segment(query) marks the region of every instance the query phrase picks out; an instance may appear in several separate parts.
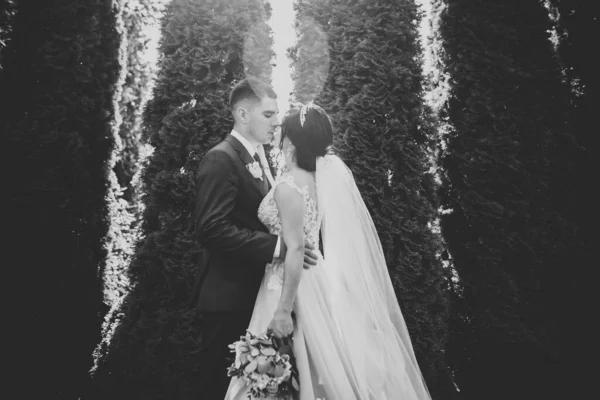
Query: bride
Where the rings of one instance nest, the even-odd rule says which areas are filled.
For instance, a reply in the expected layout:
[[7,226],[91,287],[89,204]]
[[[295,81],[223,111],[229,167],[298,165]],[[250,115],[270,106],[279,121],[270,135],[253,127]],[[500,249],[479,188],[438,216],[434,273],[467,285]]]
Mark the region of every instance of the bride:
[[[262,334],[268,331],[281,338],[292,335],[294,353],[300,381],[300,400],[358,400],[431,399],[415,357],[409,335],[392,286],[377,233],[350,171],[338,156],[328,153],[333,140],[332,125],[325,111],[319,106],[310,103],[299,110],[291,110],[281,124],[281,136],[276,139],[286,159],[285,171],[262,202],[258,210],[259,218],[272,234],[282,235],[287,247],[285,261],[267,265],[248,330],[255,334]],[[303,269],[304,241],[318,248],[319,230],[322,236],[324,257],[320,257],[319,265],[308,270]],[[242,379],[232,377],[225,400],[246,400],[250,391]]]

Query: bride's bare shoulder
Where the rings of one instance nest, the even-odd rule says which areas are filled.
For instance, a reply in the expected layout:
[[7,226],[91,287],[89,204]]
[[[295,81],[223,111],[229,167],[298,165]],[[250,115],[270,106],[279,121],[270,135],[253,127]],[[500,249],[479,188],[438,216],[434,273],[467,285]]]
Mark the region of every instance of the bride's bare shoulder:
[[315,180],[315,176],[314,172],[310,172],[299,168],[297,168],[290,172],[290,174],[296,184],[301,187],[306,186],[310,187],[314,184]]

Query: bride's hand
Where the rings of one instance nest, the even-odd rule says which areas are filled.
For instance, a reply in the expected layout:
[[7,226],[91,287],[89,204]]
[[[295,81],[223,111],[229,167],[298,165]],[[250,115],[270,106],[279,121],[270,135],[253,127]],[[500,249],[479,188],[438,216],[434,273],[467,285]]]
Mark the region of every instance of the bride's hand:
[[275,337],[281,339],[289,337],[293,333],[294,327],[294,322],[291,313],[283,310],[277,310],[267,330],[268,333],[272,333]]

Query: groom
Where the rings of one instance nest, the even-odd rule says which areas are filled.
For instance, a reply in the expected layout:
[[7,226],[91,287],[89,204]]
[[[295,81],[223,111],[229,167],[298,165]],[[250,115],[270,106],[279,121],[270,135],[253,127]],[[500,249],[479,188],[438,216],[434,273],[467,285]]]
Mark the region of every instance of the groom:
[[[286,247],[281,237],[270,234],[257,217],[258,206],[274,183],[262,145],[271,142],[279,123],[276,95],[270,86],[256,80],[246,79],[238,83],[231,92],[229,102],[234,121],[233,130],[224,140],[206,153],[199,166],[196,176],[196,190],[195,225],[197,238],[202,248],[197,279],[194,290],[194,302],[202,317],[202,364],[199,379],[204,382],[202,389],[208,399],[223,399],[230,380],[226,374],[230,355],[227,345],[239,339],[247,329],[266,264],[285,257]],[[315,265],[317,257],[312,248],[306,247],[305,268]]]

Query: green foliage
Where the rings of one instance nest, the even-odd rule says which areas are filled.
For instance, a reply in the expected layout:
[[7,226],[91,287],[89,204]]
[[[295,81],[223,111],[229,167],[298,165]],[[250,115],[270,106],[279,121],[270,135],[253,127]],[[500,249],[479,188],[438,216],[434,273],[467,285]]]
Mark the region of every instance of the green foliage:
[[[581,237],[586,243],[585,247],[588,257],[592,256],[592,240],[594,233],[593,219],[589,217],[589,210],[594,207],[595,193],[594,185],[589,184],[595,165],[593,157],[598,148],[595,135],[597,122],[597,111],[600,107],[600,59],[593,50],[597,44],[596,38],[600,35],[600,2],[591,2],[583,0],[551,0],[553,14],[555,14],[555,28],[558,34],[558,53],[562,68],[563,75],[571,89],[571,119],[576,137],[583,149],[577,158],[577,185],[578,191],[574,205],[578,214],[578,218],[582,231]],[[585,280],[583,273],[579,280]],[[592,293],[586,290],[581,293]]]
[[11,19],[13,18],[16,8],[13,0],[1,0],[0,3],[0,72],[2,69],[2,53],[4,49],[7,45],[10,39],[11,25]]
[[[203,399],[203,378],[200,373],[201,317],[190,305],[192,287],[197,270],[198,245],[193,234],[194,174],[205,152],[224,138],[233,125],[227,102],[231,86],[245,75],[270,76],[270,64],[271,46],[265,20],[269,17],[261,0],[209,0],[200,2],[192,0],[175,0],[166,7],[162,25],[161,58],[153,96],[144,113],[143,140],[155,148],[142,172],[144,211],[142,229],[143,239],[137,246],[129,272],[132,288],[121,302],[117,303],[107,318],[103,341],[98,349],[92,387],[87,398],[126,399]],[[243,53],[244,40],[252,35],[250,47],[255,51]]]
[[126,0],[123,5],[123,18],[126,34],[127,70],[120,105],[120,111],[122,118],[119,134],[122,142],[121,150],[115,168],[119,183],[123,187],[127,188],[126,198],[129,202],[134,198],[133,190],[130,186],[132,179],[139,169],[140,151],[141,145],[140,141],[143,110],[151,95],[151,86],[156,73],[156,65],[150,58],[156,45],[153,41],[152,35],[154,30],[158,28],[159,19],[164,1],[140,0]]
[[122,24],[121,29],[121,63],[123,67],[119,87],[120,92],[119,107],[119,139],[114,149],[111,161],[112,171],[110,177],[111,189],[109,195],[110,208],[109,213],[110,225],[109,234],[105,242],[107,253],[106,262],[102,269],[106,304],[111,307],[115,300],[125,294],[129,286],[126,271],[131,261],[135,243],[139,239],[142,207],[139,195],[139,177],[134,180],[143,161],[144,146],[141,142],[142,126],[142,114],[151,94],[151,86],[156,73],[156,64],[151,58],[157,44],[152,36],[153,31],[158,29],[160,14],[164,1],[150,0],[124,0],[121,5]]
[[600,77],[598,73],[600,66],[600,61],[593,50],[597,44],[597,38],[600,33],[600,3],[595,1],[575,0],[549,0],[557,19],[555,25],[558,35],[558,51],[566,78],[573,91],[573,100],[579,122],[577,133],[578,139],[584,148],[591,152],[591,147],[594,140],[593,136],[588,128],[594,126],[596,122],[593,118],[594,110],[598,110],[600,103]]
[[[430,227],[437,217],[435,187],[428,160],[433,144],[432,126],[422,96],[423,84],[417,26],[420,16],[414,1],[329,1],[303,0],[297,4],[299,38],[298,48],[291,51],[295,64],[295,83],[298,100],[305,101],[312,98],[324,79],[323,63],[330,59],[329,74],[322,93],[315,100],[332,115],[337,136],[335,142],[336,149],[351,169],[376,225],[383,246],[391,276],[409,329],[417,357],[430,390],[435,397],[450,396],[453,391],[444,358],[448,312],[448,300],[444,290],[446,278],[439,255],[441,247],[440,238]],[[323,29],[329,41],[329,56],[323,47],[324,36],[316,29],[312,19]]]
[[449,94],[442,117],[449,122],[449,130],[443,139],[441,160],[443,167],[442,204],[452,212],[442,218],[442,230],[460,278],[461,288],[456,297],[449,353],[462,394],[468,398],[550,398],[556,396],[567,371],[556,365],[567,350],[560,331],[561,320],[574,305],[559,294],[570,290],[569,277],[581,249],[572,211],[574,187],[573,161],[579,153],[568,123],[568,89],[561,82],[560,70],[548,35],[550,24],[547,12],[540,2],[515,0],[499,2],[440,0],[435,2],[436,22],[441,34],[441,46],[436,53],[441,55],[448,76]]
[[[563,75],[571,89],[571,112],[570,119],[576,138],[582,149],[574,161],[576,170],[572,177],[576,187],[572,204],[579,228],[579,237],[583,244],[583,248],[572,261],[563,288],[563,298],[567,299],[572,310],[565,315],[560,325],[564,342],[570,344],[570,352],[563,352],[562,365],[576,365],[584,363],[587,345],[593,338],[592,321],[585,316],[593,312],[595,280],[593,269],[588,268],[589,260],[593,259],[596,232],[595,219],[590,217],[590,211],[595,208],[596,192],[593,175],[597,164],[594,158],[598,151],[597,138],[597,112],[600,108],[600,60],[597,56],[597,37],[600,37],[600,2],[580,0],[550,0],[553,12],[558,14],[554,24],[558,34],[558,55],[561,63]],[[578,387],[579,377],[577,371],[569,370],[569,382]]]
[[74,399],[80,395],[87,371],[92,365],[91,353],[99,338],[102,290],[98,269],[106,254],[101,244],[108,230],[107,207],[108,165],[117,135],[115,116],[119,75],[119,35],[117,31],[117,15],[110,2],[94,0],[70,1],[38,1],[18,2],[18,12],[13,16],[11,39],[3,53],[3,70],[0,76],[0,124],[7,163],[11,168],[4,183],[9,206],[5,223],[10,236],[7,246],[7,270],[16,277],[5,277],[19,297],[27,299],[19,303],[19,317],[11,322],[19,336],[11,345],[19,349],[19,365],[26,366],[28,381],[35,383],[19,387],[19,396],[26,398],[47,398]]
[[[305,15],[299,14],[299,18],[296,22],[296,30],[298,37],[298,44],[289,50],[288,56],[291,58],[293,66],[294,95],[294,100],[300,103],[305,104],[315,99],[321,92],[328,78],[331,59],[330,58],[329,46],[327,34],[320,26],[318,22],[312,18]],[[301,10],[306,5],[300,5]]]

